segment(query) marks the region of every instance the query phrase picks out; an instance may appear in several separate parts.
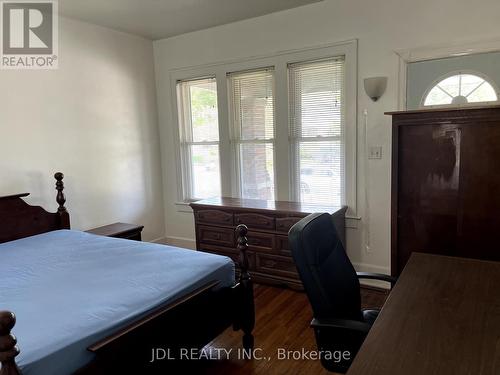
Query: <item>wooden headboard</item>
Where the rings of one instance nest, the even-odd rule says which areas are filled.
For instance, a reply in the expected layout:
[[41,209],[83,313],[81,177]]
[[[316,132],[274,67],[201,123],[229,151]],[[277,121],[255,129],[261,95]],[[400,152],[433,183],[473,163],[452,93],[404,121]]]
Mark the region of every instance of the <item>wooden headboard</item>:
[[59,229],[70,229],[70,219],[69,214],[64,205],[66,199],[63,192],[64,188],[63,180],[64,175],[59,172],[54,175],[56,182],[56,188],[57,192],[56,201],[59,206],[56,213],[51,213],[39,206],[31,206],[22,199],[30,194],[26,193],[0,197],[0,243],[6,242]]

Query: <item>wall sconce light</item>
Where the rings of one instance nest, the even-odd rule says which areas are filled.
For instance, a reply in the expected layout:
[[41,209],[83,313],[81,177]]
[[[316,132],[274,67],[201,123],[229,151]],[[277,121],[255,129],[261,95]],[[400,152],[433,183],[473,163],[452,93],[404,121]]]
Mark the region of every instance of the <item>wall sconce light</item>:
[[383,95],[386,89],[387,85],[387,77],[373,77],[364,79],[364,88],[367,95],[375,102]]

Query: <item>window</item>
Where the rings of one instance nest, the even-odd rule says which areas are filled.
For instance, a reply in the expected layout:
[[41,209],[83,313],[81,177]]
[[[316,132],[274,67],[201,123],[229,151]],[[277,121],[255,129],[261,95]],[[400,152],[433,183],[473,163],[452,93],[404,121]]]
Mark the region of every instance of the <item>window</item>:
[[239,192],[241,197],[248,198],[274,200],[274,134],[275,130],[274,101],[274,71],[270,68],[261,70],[232,73],[228,74],[230,91],[231,127],[235,150],[235,155]]
[[215,78],[207,78],[185,81],[178,81],[177,87],[180,133],[180,142],[184,192],[183,190],[184,200],[190,200],[206,198],[220,195],[219,138],[217,97],[217,87]]
[[494,102],[498,100],[497,96],[497,92],[491,83],[486,79],[476,74],[457,72],[441,80],[430,89],[426,95],[424,95],[423,106],[459,105],[471,103],[490,102]]
[[345,70],[344,57],[302,63],[290,64],[288,68],[289,76],[289,94],[290,128],[292,145],[292,179],[294,183],[295,199],[302,202],[311,203],[320,203],[341,205],[344,201],[344,139],[345,117],[344,92]]
[[353,40],[315,48],[278,52],[271,55],[169,70],[169,78],[173,109],[172,116],[179,132],[175,138],[178,158],[175,180],[177,184],[176,210],[192,212],[187,203],[194,200],[220,196],[254,199],[303,202],[315,205],[348,205],[350,215],[357,215],[356,179],[357,63],[357,42]]

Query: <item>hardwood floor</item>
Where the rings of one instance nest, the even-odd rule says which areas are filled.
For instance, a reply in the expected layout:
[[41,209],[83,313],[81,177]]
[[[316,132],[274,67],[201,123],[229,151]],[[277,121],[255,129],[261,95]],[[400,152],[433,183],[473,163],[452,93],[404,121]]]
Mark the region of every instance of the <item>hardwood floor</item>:
[[[194,368],[187,372],[205,375],[236,374],[260,374],[264,375],[293,374],[332,374],[323,369],[319,361],[309,360],[278,359],[278,352],[280,348],[291,351],[316,350],[313,330],[308,326],[312,318],[312,313],[305,293],[263,285],[255,285],[256,313],[256,326],[254,331],[255,339],[256,357],[267,357],[263,359],[256,359],[250,360],[238,359],[238,350],[241,346],[241,333],[228,329],[204,349],[213,359],[205,361],[196,361]],[[381,307],[388,294],[378,290],[363,288],[362,293],[363,307]],[[224,354],[222,359],[217,359],[217,348],[234,349],[227,360]]]

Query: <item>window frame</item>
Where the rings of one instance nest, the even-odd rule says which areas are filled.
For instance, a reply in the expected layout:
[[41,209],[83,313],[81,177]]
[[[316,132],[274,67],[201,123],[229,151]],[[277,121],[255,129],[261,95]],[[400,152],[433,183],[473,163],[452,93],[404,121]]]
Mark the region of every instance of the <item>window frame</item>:
[[[346,118],[344,122],[341,135],[337,136],[321,136],[309,137],[297,136],[293,135],[292,122],[289,117],[290,162],[290,169],[291,173],[290,177],[291,185],[291,195],[293,201],[301,202],[300,174],[300,152],[299,148],[301,143],[316,142],[341,141],[342,152],[344,155],[344,165],[342,165],[344,180],[341,185],[341,204],[346,204],[346,147]],[[344,71],[342,97],[343,112],[346,113],[347,108],[346,101],[346,62],[344,59]],[[298,64],[303,64],[312,63],[334,59],[341,57],[342,55],[299,62]],[[289,103],[288,106],[290,115],[292,104],[292,99],[289,95],[288,99]],[[290,66],[294,64],[294,63],[287,65],[288,76],[290,80]],[[295,170],[297,166],[299,170]]]
[[[210,64],[169,70],[171,93],[171,120],[177,157],[180,161],[178,108],[176,86],[176,81],[216,76],[219,123],[219,154],[221,181],[221,195],[239,197],[238,176],[238,165],[234,157],[234,144],[230,128],[230,101],[227,74],[233,72],[256,70],[274,67],[274,96],[275,126],[274,149],[274,178],[275,200],[286,201],[294,200],[292,172],[291,145],[289,125],[288,68],[289,64],[341,56],[345,57],[345,143],[344,162],[345,178],[344,182],[345,198],[344,204],[348,206],[348,216],[357,218],[357,92],[358,88],[357,75],[357,40],[349,40],[336,43],[278,52],[271,54],[217,62]],[[178,195],[176,204],[179,211],[190,211],[183,194],[185,183],[181,162],[176,161]]]
[[[500,90],[495,82],[483,73],[473,70],[465,69],[463,70],[455,70],[447,73],[441,76],[434,80],[426,90],[423,95],[420,102],[420,109],[445,108],[450,108],[471,107],[492,105],[500,103]],[[497,96],[497,101],[470,102],[461,104],[453,104],[425,105],[425,102],[430,92],[441,82],[446,79],[458,75],[473,75],[478,77],[482,79],[491,86],[494,90]]]
[[[274,198],[276,198],[276,141],[276,94],[276,85],[274,71],[274,66],[268,66],[255,69],[248,69],[240,71],[227,72],[226,75],[227,79],[228,95],[229,127],[230,140],[233,160],[234,160],[233,171],[234,180],[232,183],[235,196],[242,197],[242,189],[241,160],[241,146],[244,144],[271,144],[273,147],[273,166]],[[273,95],[273,115],[274,119],[273,134],[272,138],[267,138],[248,140],[242,139],[241,130],[237,125],[236,112],[232,104],[236,102],[231,87],[230,76],[233,74],[242,74],[262,71],[271,70],[273,73],[272,85]]]
[[[179,150],[179,160],[181,161],[182,189],[182,200],[185,202],[193,202],[202,198],[193,196],[193,165],[191,161],[192,159],[192,146],[202,145],[213,146],[217,146],[219,150],[219,180],[222,180],[222,173],[220,173],[220,135],[218,141],[202,141],[188,140],[189,138],[193,138],[193,123],[189,112],[189,116],[186,116],[188,112],[186,105],[185,96],[180,101],[180,97],[186,93],[179,89],[178,85],[184,82],[193,82],[214,79],[217,89],[217,82],[215,76],[209,76],[205,77],[202,77],[190,79],[178,80],[175,83],[175,87],[177,99],[178,132]],[[186,117],[189,117],[189,122],[191,126],[189,130],[192,134],[188,134],[187,123]]]

